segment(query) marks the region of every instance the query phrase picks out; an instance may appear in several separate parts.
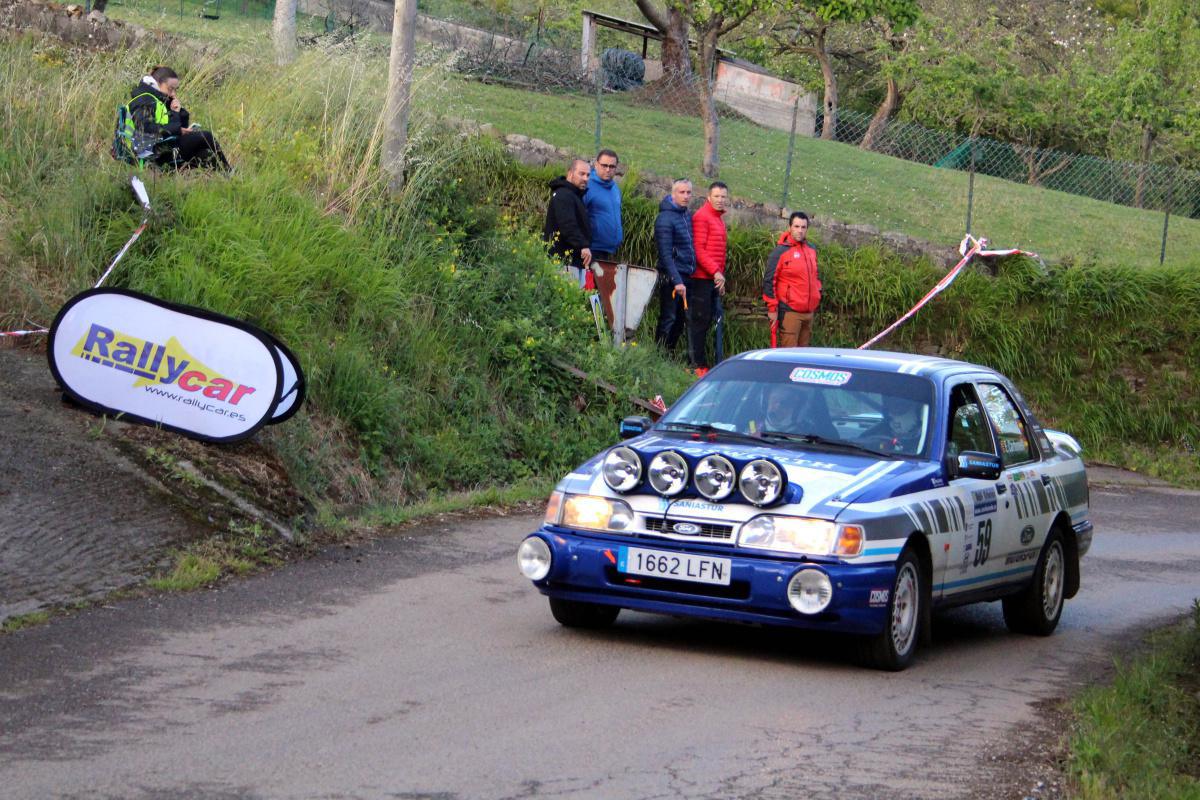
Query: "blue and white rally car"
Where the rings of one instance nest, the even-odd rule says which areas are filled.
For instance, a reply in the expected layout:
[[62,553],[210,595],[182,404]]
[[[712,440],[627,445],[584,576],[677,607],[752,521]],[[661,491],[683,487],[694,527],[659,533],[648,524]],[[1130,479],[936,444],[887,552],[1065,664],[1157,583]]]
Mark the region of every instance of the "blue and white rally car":
[[1043,429],[1011,382],[991,369],[951,360],[879,351],[794,349],[747,352],[722,363],[684,394],[656,425],[645,417],[629,417],[620,424],[625,442],[593,458],[560,481],[550,499],[544,525],[519,545],[518,566],[548,599],[553,616],[565,626],[596,627],[612,624],[621,609],[859,634],[866,663],[883,669],[900,670],[911,664],[918,640],[929,635],[931,609],[999,599],[1010,630],[1046,636],[1056,628],[1065,600],[1078,593],[1080,560],[1091,544],[1088,485],[1078,443],[1067,434]]

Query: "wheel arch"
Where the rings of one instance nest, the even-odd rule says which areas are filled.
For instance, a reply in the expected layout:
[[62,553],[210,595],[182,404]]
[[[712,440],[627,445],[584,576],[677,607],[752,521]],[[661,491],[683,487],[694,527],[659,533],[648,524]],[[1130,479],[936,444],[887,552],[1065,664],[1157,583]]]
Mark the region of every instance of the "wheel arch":
[[932,642],[932,591],[933,573],[932,554],[929,542],[929,535],[921,531],[913,531],[909,536],[905,544],[904,550],[912,550],[917,556],[923,576],[921,613],[919,623],[919,640],[922,645],[927,646]]

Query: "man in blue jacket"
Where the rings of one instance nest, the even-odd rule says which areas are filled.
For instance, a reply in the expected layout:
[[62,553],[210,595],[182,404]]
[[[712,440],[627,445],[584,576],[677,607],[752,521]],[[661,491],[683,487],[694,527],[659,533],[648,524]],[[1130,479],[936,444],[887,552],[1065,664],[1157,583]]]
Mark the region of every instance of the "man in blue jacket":
[[686,290],[685,279],[692,276],[696,263],[693,241],[691,215],[688,207],[692,194],[692,183],[682,178],[674,181],[670,194],[662,199],[654,228],[658,255],[660,314],[655,336],[658,343],[668,351],[673,349],[684,329],[686,320]]
[[591,228],[590,248],[593,259],[612,260],[623,239],[621,212],[621,192],[615,180],[619,158],[612,149],[603,149],[598,152],[589,176],[583,201],[586,208]]

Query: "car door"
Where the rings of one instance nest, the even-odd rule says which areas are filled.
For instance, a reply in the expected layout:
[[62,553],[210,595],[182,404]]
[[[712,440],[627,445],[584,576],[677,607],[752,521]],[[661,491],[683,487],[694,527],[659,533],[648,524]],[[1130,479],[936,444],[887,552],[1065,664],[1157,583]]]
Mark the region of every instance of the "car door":
[[976,387],[994,430],[1003,467],[1002,480],[997,488],[1010,512],[1004,530],[993,533],[993,551],[1003,575],[1010,580],[1019,580],[1032,572],[1054,508],[1047,501],[1047,489],[1041,484],[1040,454],[1029,426],[1009,390],[999,381],[980,381]]
[[[997,534],[1011,527],[1010,517],[1016,514],[1007,498],[1008,490],[1005,482],[967,477],[956,477],[947,484],[953,497],[964,510],[965,524],[947,544],[944,572],[940,585],[935,581],[935,591],[940,587],[940,597],[949,600],[981,590],[999,578],[997,565],[1005,559],[996,559]],[[948,401],[945,458],[954,461],[960,453],[970,451],[998,455],[998,448],[993,427],[972,379],[965,379],[947,388]]]

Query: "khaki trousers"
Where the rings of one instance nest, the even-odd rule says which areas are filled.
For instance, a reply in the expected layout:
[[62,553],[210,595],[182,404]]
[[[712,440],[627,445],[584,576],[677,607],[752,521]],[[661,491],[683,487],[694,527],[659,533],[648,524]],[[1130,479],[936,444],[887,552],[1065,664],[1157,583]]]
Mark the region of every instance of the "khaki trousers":
[[814,316],[814,312],[802,313],[788,310],[781,312],[780,321],[777,338],[777,346],[781,348],[790,347],[808,347],[811,338],[812,324]]

